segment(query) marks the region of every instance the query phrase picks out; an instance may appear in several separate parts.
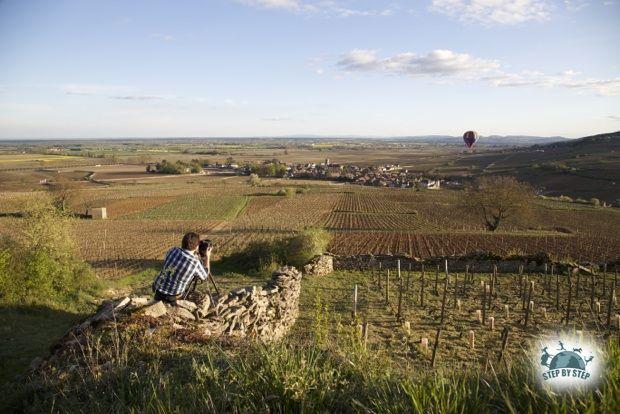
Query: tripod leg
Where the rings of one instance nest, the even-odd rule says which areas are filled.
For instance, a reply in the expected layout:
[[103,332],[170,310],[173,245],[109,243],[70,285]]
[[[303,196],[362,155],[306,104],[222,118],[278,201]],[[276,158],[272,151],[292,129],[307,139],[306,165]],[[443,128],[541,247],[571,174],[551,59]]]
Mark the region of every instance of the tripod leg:
[[214,279],[211,273],[209,273],[209,277],[214,287],[217,294],[219,295],[220,293],[219,289],[216,284]]

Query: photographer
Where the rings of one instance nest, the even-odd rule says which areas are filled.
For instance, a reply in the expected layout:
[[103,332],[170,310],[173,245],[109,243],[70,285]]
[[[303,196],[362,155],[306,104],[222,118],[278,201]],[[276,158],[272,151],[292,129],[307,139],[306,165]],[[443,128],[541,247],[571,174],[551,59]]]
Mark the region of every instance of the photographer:
[[172,305],[176,305],[176,301],[181,298],[188,288],[191,283],[196,277],[204,281],[209,276],[210,268],[210,256],[212,247],[211,243],[207,240],[201,242],[200,237],[197,233],[191,232],[185,235],[182,240],[182,248],[174,247],[168,251],[165,257],[163,267],[161,271],[155,279],[152,286],[155,295],[153,299],[163,301]]

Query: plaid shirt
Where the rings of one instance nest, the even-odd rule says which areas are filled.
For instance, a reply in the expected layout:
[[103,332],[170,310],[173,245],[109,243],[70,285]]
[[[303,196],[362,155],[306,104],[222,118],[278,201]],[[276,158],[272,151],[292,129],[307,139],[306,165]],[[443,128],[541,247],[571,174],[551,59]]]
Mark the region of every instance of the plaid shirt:
[[155,279],[152,286],[154,291],[158,291],[167,295],[177,295],[183,293],[195,275],[205,281],[208,275],[207,271],[199,259],[190,251],[178,247],[174,247],[167,252],[162,270]]

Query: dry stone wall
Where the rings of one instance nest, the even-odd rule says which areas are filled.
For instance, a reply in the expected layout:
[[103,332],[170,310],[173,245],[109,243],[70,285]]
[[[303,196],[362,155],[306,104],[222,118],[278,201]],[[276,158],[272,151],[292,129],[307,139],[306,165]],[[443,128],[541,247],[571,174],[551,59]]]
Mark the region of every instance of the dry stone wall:
[[334,265],[333,256],[327,254],[323,254],[315,257],[309,263],[304,266],[304,274],[308,275],[317,276],[324,276],[332,273],[334,269]]
[[204,295],[195,301],[179,300],[175,308],[160,301],[156,302],[147,297],[127,297],[104,303],[93,316],[74,328],[74,333],[78,334],[101,322],[126,317],[131,314],[160,319],[167,318],[175,328],[190,328],[206,335],[224,335],[241,338],[245,337],[254,338],[264,341],[278,340],[284,336],[295,322],[299,314],[299,302],[302,274],[293,267],[282,267],[273,272],[271,280],[263,287],[251,286],[240,288],[218,297]]
[[[536,255],[508,258],[497,257],[486,254],[462,256],[439,257],[423,260],[402,255],[368,255],[334,256],[333,265],[335,269],[365,270],[378,267],[380,262],[383,268],[396,268],[399,260],[402,269],[407,270],[410,264],[414,270],[419,270],[421,265],[433,267],[437,265],[443,266],[444,260],[448,260],[450,270],[456,272],[463,272],[467,268],[471,271],[489,273],[496,267],[502,273],[516,273],[522,268],[524,272],[544,272],[545,266],[555,265],[556,269],[564,270],[568,268],[578,268],[583,271],[588,271],[588,267],[577,263],[555,262],[544,252]],[[602,266],[600,264],[594,264],[594,268]]]

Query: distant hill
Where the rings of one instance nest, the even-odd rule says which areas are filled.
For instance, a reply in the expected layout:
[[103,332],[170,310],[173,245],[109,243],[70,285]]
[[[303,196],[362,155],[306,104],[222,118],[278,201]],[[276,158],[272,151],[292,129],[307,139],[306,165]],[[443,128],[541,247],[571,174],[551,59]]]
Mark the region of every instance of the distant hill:
[[[569,142],[573,140],[565,137],[559,136],[544,137],[540,136],[512,135],[506,136],[493,135],[489,136],[481,136],[476,146],[525,146],[540,145],[561,142]],[[458,136],[438,135],[430,135],[428,136],[418,136],[396,137],[390,139],[398,140],[413,141],[423,143],[434,143],[453,144],[462,145],[462,137]]]
[[620,131],[607,133],[559,142],[555,142],[544,145],[535,145],[534,148],[539,149],[551,150],[558,149],[578,149],[590,148],[593,150],[605,151],[616,148],[617,149],[620,144]]
[[557,142],[533,145],[525,148],[516,148],[473,154],[460,160],[459,165],[472,167],[473,175],[487,174],[512,175],[530,183],[545,194],[556,196],[565,195],[586,199],[597,198],[620,206],[620,131]]

